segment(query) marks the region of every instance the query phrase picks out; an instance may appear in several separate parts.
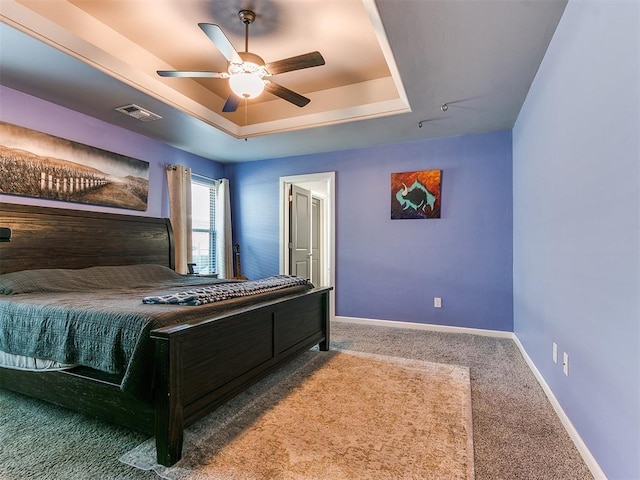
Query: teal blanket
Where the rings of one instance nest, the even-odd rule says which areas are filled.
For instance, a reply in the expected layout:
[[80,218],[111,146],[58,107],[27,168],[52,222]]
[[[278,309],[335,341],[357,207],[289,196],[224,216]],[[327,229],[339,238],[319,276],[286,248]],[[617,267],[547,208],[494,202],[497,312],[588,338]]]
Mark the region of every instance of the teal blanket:
[[[101,276],[106,272],[86,269],[77,271],[47,272],[37,277],[36,286],[23,277],[32,276],[33,272],[23,276],[12,274],[0,275],[0,289],[12,290],[11,294],[0,295],[0,350],[9,353],[82,365],[113,374],[122,375],[121,389],[138,395],[149,389],[153,375],[152,367],[153,347],[149,334],[154,329],[187,321],[209,318],[217,312],[264,299],[264,294],[255,297],[229,300],[198,306],[164,305],[160,304],[148,305],[141,302],[143,297],[173,294],[191,286],[204,286],[222,282],[216,279],[181,276],[170,270],[158,272],[157,279],[144,277],[149,271],[118,273],[116,282],[111,275],[108,280],[94,282],[96,275]],[[52,284],[48,289],[42,285],[42,278],[48,276]],[[68,280],[55,282],[55,278]],[[311,288],[303,286],[296,289]],[[112,267],[94,267],[100,269]]]

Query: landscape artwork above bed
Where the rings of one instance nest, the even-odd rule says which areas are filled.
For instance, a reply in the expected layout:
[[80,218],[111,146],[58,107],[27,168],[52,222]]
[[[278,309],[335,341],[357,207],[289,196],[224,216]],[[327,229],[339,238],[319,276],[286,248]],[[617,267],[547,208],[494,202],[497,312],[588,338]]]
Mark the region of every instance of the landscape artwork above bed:
[[149,163],[129,157],[0,121],[0,193],[7,194],[122,208],[134,210],[146,211],[147,207],[149,176]]
[[426,170],[422,171],[391,173],[391,219],[417,219],[440,218],[441,212],[441,170]]

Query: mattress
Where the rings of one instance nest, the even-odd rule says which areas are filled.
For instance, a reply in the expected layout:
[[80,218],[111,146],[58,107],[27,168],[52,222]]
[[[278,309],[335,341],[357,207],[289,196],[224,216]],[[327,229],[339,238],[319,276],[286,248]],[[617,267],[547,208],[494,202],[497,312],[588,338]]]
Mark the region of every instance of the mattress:
[[42,359],[7,353],[0,350],[0,367],[1,367],[19,370],[44,372],[45,371],[57,371],[70,369],[76,367],[76,364],[66,364],[50,360]]

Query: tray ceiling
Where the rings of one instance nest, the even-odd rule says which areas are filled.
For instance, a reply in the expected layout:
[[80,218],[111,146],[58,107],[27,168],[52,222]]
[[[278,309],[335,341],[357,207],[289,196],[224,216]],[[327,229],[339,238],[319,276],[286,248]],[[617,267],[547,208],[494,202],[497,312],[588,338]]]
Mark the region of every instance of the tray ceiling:
[[[70,0],[0,0],[0,84],[7,87],[160,141],[191,153],[223,163],[285,157],[450,136],[512,129],[566,5],[566,0]],[[311,98],[311,103],[302,109],[267,92],[232,115],[220,112],[228,93],[224,81],[158,77],[155,70],[225,70],[226,60],[196,24],[203,22],[219,24],[237,50],[244,50],[244,28],[237,15],[242,8],[252,8],[258,16],[250,28],[249,49],[268,62],[316,50],[322,52],[327,65],[276,75],[277,83]],[[133,103],[163,118],[144,123],[118,112],[114,108]]]
[[256,53],[269,62],[317,50],[324,56],[326,65],[273,76],[274,81],[311,99],[310,105],[300,108],[265,91],[259,98],[242,102],[235,113],[223,113],[222,108],[230,92],[227,79],[160,78],[155,70],[201,70],[226,71],[228,62],[198,26],[200,22],[218,24],[238,51],[244,51],[245,27],[237,15],[243,3],[232,1],[223,2],[172,0],[8,0],[3,6],[3,14],[9,17],[12,25],[165,103],[239,138],[395,114],[411,111],[376,7],[372,0],[316,2],[310,1],[272,0],[258,3],[254,7],[257,17],[249,29],[249,51]]

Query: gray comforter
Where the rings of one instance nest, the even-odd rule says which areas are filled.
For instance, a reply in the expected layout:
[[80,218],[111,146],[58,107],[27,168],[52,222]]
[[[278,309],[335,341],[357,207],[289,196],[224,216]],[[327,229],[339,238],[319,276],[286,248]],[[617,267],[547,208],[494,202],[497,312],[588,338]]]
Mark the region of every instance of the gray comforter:
[[[153,352],[149,333],[153,329],[191,320],[208,318],[219,312],[283,294],[279,291],[263,293],[253,296],[220,301],[199,306],[184,306],[173,304],[146,304],[141,301],[146,297],[161,297],[178,293],[190,288],[209,286],[223,282],[212,278],[185,277],[163,267],[146,265],[127,267],[97,267],[80,270],[48,270],[17,272],[0,276],[0,316],[0,350],[10,353],[82,365],[106,372],[123,375],[121,389],[140,395],[150,384],[153,373],[151,369]],[[284,294],[308,289],[313,285],[307,284],[288,288]]]

